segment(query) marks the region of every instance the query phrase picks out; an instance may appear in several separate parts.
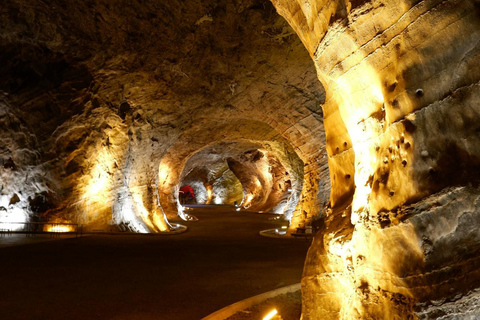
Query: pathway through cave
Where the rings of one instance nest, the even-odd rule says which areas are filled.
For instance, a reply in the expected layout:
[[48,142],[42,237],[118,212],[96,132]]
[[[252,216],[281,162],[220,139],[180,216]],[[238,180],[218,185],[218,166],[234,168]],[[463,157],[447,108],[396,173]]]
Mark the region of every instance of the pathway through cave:
[[257,234],[260,230],[278,227],[283,223],[269,219],[276,215],[236,212],[232,206],[201,206],[188,210],[201,219],[196,222],[181,222],[190,228],[186,233],[172,236],[152,235],[130,235],[108,236],[98,235],[11,247],[0,248],[0,282],[5,289],[0,295],[0,319],[63,319],[139,319],[186,320],[199,319],[214,311],[239,300],[274,289],[299,282],[308,245],[307,242],[265,238]]

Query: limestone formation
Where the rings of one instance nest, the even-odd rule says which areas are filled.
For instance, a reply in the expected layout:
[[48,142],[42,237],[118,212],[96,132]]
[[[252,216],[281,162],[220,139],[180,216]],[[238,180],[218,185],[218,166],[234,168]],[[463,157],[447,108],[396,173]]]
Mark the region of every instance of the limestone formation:
[[308,254],[303,277],[303,319],[479,319],[480,255],[479,180],[480,150],[479,125],[480,3],[476,0],[272,0],[204,1],[118,0],[52,0],[46,1],[2,0],[0,14],[0,222],[53,221],[82,223],[87,230],[97,228],[137,232],[169,232],[171,218],[189,218],[178,201],[179,187],[190,183],[204,202],[240,203],[251,210],[280,212],[290,223],[289,233],[310,223],[320,227]]
[[[252,148],[237,149],[237,155],[255,149],[267,151],[273,168],[285,168],[256,176],[264,187],[255,191],[252,198],[257,205],[250,208],[262,211],[273,209],[296,225],[320,216],[322,207],[314,205],[318,199],[307,194],[320,182],[329,187],[328,169],[325,159],[320,165],[323,171],[314,173],[303,168],[314,168],[324,153],[323,119],[320,105],[324,98],[323,89],[316,79],[314,65],[294,31],[266,0],[250,0],[234,2],[214,1],[111,1],[107,0],[34,2],[23,0],[5,0],[0,9],[0,94],[5,104],[26,128],[20,130],[36,143],[28,148],[37,158],[32,162],[18,158],[17,144],[23,144],[21,136],[14,136],[2,156],[5,162],[11,157],[18,169],[3,180],[5,202],[17,193],[21,201],[15,204],[3,204],[7,212],[0,217],[11,219],[13,210],[25,221],[36,212],[46,221],[54,220],[81,223],[88,229],[129,230],[135,232],[164,232],[170,229],[168,219],[179,215],[186,218],[178,204],[178,193],[189,159],[209,148],[237,143],[256,145]],[[27,175],[37,183],[33,191],[21,191],[20,178]],[[44,199],[46,205],[33,207],[28,204],[28,198]],[[270,185],[281,191],[268,199]],[[18,128],[13,125],[4,129],[17,135]],[[226,160],[230,155],[227,149],[219,152]],[[19,188],[12,188],[9,179],[13,179]],[[245,193],[251,187],[241,186]],[[293,187],[289,189],[287,174]]]
[[[275,207],[274,212],[288,216],[290,212],[286,213],[288,200],[292,195],[292,184],[301,186],[303,179],[303,162],[299,159],[288,158],[294,156],[295,152],[285,153],[283,144],[235,142],[237,143],[222,143],[206,148],[189,158],[182,174],[186,178],[180,178],[183,184],[196,184],[200,189],[200,196],[205,192],[204,202],[219,204],[236,204],[246,209],[263,212],[271,211]],[[211,191],[210,197],[206,192],[209,187]]]
[[319,78],[326,90],[326,99],[323,110],[330,173],[332,185],[328,213],[323,226],[309,252],[303,278],[303,319],[472,319],[480,317],[478,298],[480,250],[478,192],[479,139],[477,122],[479,118],[480,7],[477,1],[347,1],[306,0],[298,1],[273,0],[278,12],[286,18],[300,37],[315,63]]

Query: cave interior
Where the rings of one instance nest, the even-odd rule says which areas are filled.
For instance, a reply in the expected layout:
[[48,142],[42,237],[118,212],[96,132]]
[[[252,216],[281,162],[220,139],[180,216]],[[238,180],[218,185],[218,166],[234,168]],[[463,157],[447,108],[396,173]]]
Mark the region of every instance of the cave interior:
[[302,277],[302,319],[480,319],[480,126],[480,5],[478,0],[237,0],[233,1],[211,0],[86,0],[3,0],[0,9],[0,230],[19,231],[30,223],[67,232],[81,225],[84,232],[102,231],[153,234],[172,234],[184,222],[196,221],[182,195],[185,186],[193,188],[189,204],[236,207],[238,212],[273,214],[288,226],[285,238],[310,225],[316,232],[305,258]]

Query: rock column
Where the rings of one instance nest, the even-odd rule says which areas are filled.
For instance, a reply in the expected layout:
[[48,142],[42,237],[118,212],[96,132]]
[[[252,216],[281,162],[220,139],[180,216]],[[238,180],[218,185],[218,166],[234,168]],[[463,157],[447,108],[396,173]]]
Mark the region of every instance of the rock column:
[[307,258],[303,279],[303,319],[434,319],[441,316],[459,314],[466,317],[480,313],[475,303],[476,291],[480,284],[480,234],[477,230],[480,225],[480,214],[478,210],[480,149],[478,127],[480,116],[479,92],[480,30],[480,7],[477,1],[324,1],[294,1],[274,0],[277,9],[295,29],[314,60],[319,78],[326,90],[326,101],[323,108],[331,182],[330,204],[323,228],[314,241]]

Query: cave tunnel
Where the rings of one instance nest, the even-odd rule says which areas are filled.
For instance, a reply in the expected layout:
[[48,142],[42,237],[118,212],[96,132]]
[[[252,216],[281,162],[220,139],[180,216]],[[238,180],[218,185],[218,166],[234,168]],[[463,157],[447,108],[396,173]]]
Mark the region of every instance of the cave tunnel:
[[[87,318],[110,319],[200,319],[226,305],[271,290],[302,283],[294,317],[279,301],[277,319],[480,319],[480,139],[478,121],[480,117],[480,6],[478,0],[237,0],[233,1],[97,0],[4,0],[0,7],[0,282],[10,289],[10,296],[0,299],[0,319],[83,319]],[[194,189],[193,202],[204,207],[192,207],[178,196],[185,185]],[[55,315],[46,307],[56,300],[63,306]],[[266,228],[277,231],[271,238],[259,236]],[[191,308],[180,305],[185,299]],[[249,319],[263,318],[253,313]]]

